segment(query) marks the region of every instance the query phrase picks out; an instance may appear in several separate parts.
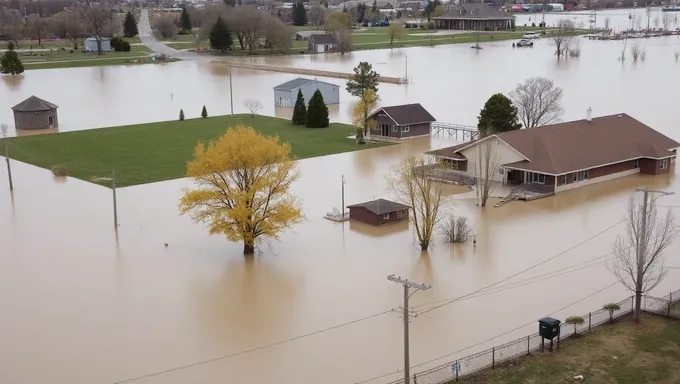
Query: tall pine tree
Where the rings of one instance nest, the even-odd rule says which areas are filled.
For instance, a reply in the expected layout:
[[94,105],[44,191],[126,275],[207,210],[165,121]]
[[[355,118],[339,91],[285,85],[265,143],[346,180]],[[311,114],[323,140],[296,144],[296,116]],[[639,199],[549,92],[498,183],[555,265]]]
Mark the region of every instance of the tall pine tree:
[[127,37],[133,37],[137,35],[138,35],[138,29],[136,21],[134,17],[130,11],[128,11],[125,17],[123,26],[124,30],[124,36]]
[[296,102],[294,108],[292,119],[292,123],[295,125],[305,125],[306,121],[307,114],[307,110],[303,94],[300,89],[298,91]]
[[180,18],[181,30],[182,33],[190,33],[192,29],[191,19],[186,7],[184,7],[181,14]]
[[294,26],[303,26],[307,24],[307,16],[305,7],[301,1],[296,1],[293,5],[292,11],[293,21]]
[[518,113],[518,109],[514,106],[509,98],[502,94],[498,93],[491,96],[485,104],[478,117],[478,130],[483,137],[502,132],[521,129],[522,126],[519,122]]
[[24,72],[24,67],[16,51],[14,51],[14,44],[10,42],[8,45],[8,49],[0,58],[0,72],[4,74],[9,74],[13,75],[20,74]]
[[323,99],[321,92],[317,89],[311,98],[309,104],[306,121],[306,126],[310,128],[321,128],[328,127],[329,124],[328,109]]
[[377,93],[379,80],[379,74],[372,69],[372,65],[367,62],[360,62],[358,66],[353,69],[354,73],[348,82],[347,81],[346,89],[350,94],[356,97],[360,97],[366,89],[371,89]]
[[232,47],[233,42],[230,31],[221,16],[219,16],[214,26],[212,27],[209,38],[211,48],[215,50],[221,50],[221,52],[228,50]]

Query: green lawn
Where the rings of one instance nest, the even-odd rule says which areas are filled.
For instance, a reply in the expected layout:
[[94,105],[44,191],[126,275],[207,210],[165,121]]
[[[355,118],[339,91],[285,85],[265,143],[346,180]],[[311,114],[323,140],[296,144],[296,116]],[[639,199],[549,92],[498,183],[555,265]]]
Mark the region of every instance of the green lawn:
[[599,326],[592,333],[563,342],[558,352],[527,357],[514,362],[514,366],[506,366],[492,370],[488,370],[478,375],[459,380],[461,383],[476,384],[559,384],[575,383],[573,376],[584,375],[583,383],[598,384],[669,384],[680,383],[680,322],[650,315],[646,315],[639,325],[628,319],[612,325]]
[[[133,56],[101,58],[96,58],[87,60],[57,61],[51,61],[31,63],[25,63],[25,70],[65,68],[93,67],[100,66],[126,65],[159,64],[180,61],[178,58],[173,58],[163,61],[152,61],[150,56],[141,56],[135,55]],[[142,64],[141,60],[145,60]]]
[[[22,137],[8,139],[10,147],[10,157],[48,169],[60,164],[66,167],[70,175],[88,181],[99,182],[96,178],[109,176],[111,169],[115,169],[119,186],[127,186],[183,177],[186,171],[185,164],[190,160],[197,141],[207,142],[221,135],[227,127],[242,123],[253,127],[265,135],[278,136],[284,142],[290,142],[292,149],[292,155],[298,158],[306,158],[363,149],[368,145],[360,146],[347,137],[354,132],[354,127],[334,122],[326,129],[311,129],[293,125],[287,120],[264,116],[234,115],[163,122]],[[109,181],[103,181],[107,186]]]

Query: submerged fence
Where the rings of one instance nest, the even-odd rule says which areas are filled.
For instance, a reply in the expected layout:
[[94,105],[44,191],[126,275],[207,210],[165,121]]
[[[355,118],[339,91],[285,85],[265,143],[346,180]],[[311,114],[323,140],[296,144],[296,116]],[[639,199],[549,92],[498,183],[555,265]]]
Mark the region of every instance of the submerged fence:
[[[528,356],[542,348],[542,337],[536,333],[478,353],[414,374],[411,381],[414,384],[444,384],[453,382],[486,369],[493,369],[498,366],[504,365],[524,356]],[[610,321],[610,314],[608,310],[601,309],[582,316],[584,323],[576,326],[562,322],[559,337],[553,347],[558,348],[560,342],[570,338],[577,334],[584,334],[596,327]],[[680,318],[680,289],[661,298],[645,296],[642,301],[642,310],[646,312],[669,317]],[[634,298],[630,297],[617,303],[621,308],[611,314],[611,319],[616,319],[634,313]],[[404,378],[388,384],[404,384]],[[545,343],[545,348],[549,349],[550,341]]]

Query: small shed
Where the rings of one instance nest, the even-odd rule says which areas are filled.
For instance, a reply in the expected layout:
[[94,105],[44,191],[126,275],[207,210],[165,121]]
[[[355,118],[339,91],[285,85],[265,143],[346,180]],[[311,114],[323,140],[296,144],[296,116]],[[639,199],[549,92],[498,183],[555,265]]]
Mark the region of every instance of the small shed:
[[11,108],[13,109],[15,124],[16,129],[32,130],[41,129],[48,129],[58,127],[58,121],[57,110],[58,106],[35,96],[32,96]]
[[431,123],[437,121],[420,103],[383,107],[372,113],[368,118],[375,120],[376,124],[371,130],[371,135],[387,137],[399,139],[430,135],[431,133]]
[[350,219],[376,226],[391,223],[407,221],[409,218],[409,211],[410,207],[406,205],[384,199],[379,199],[371,201],[348,206]]
[[300,31],[296,32],[295,37],[296,41],[308,41],[311,36],[314,35],[326,34],[326,32],[325,31],[317,30],[309,30],[305,31]]
[[309,36],[308,41],[308,49],[314,53],[333,52],[337,50],[337,41],[334,35],[330,34],[318,34]]
[[298,91],[301,90],[306,104],[308,104],[310,99],[317,89],[321,91],[325,104],[339,104],[339,85],[317,80],[318,79],[297,78],[274,87],[275,105],[285,107],[294,107],[297,97]]
[[[94,37],[90,37],[84,40],[84,48],[85,52],[98,52],[97,45],[97,39]],[[101,38],[101,48],[102,52],[111,52],[111,47],[110,40],[107,38]]]

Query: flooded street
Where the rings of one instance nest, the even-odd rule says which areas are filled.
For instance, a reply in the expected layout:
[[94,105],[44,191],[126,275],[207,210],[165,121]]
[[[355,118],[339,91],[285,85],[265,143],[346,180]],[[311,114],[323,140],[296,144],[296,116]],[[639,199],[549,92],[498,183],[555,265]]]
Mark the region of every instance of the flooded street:
[[[399,378],[402,365],[402,320],[389,310],[401,306],[402,289],[385,278],[391,273],[432,285],[432,289],[412,296],[412,304],[424,311],[434,302],[466,295],[564,252],[554,259],[487,290],[419,316],[411,322],[411,362],[415,373],[537,331],[536,319],[549,314],[561,319],[601,308],[604,303],[621,300],[629,294],[618,284],[584,300],[580,300],[616,281],[606,268],[616,235],[625,232],[621,221],[629,198],[637,185],[680,192],[676,175],[634,176],[567,191],[548,198],[479,209],[473,200],[455,198],[468,189],[447,185],[447,211],[468,217],[476,233],[477,245],[451,246],[438,241],[427,255],[417,250],[413,232],[406,226],[368,227],[358,223],[334,223],[321,217],[341,204],[341,175],[345,174],[347,205],[389,195],[384,178],[390,167],[404,155],[450,144],[444,140],[427,138],[389,147],[301,160],[302,177],[292,191],[303,199],[306,221],[283,233],[280,240],[261,245],[255,259],[243,259],[241,245],[213,235],[176,211],[181,190],[192,183],[183,179],[118,189],[119,232],[113,230],[111,190],[76,179],[57,181],[49,171],[13,161],[14,194],[8,192],[4,163],[0,169],[0,380],[7,383],[108,384],[130,382],[138,384],[295,383],[385,383]],[[549,41],[539,41],[533,49],[512,49],[510,41],[486,45],[480,53],[461,45],[358,52],[348,55],[256,58],[267,63],[349,71],[358,61],[369,60],[384,75],[398,76],[404,73],[404,55],[408,55],[410,85],[380,85],[383,105],[419,101],[440,121],[473,125],[484,102],[492,93],[508,91],[529,76],[548,76],[564,89],[565,120],[583,118],[589,105],[597,115],[625,112],[673,138],[679,140],[680,109],[675,108],[679,65],[672,56],[680,46],[679,37],[641,40],[647,54],[646,62],[616,61],[623,43],[582,41],[581,58],[556,61]],[[203,103],[212,115],[229,113],[229,77],[225,67],[187,61],[165,65],[28,71],[21,80],[2,77],[0,122],[12,122],[10,106],[33,94],[59,105],[61,131],[174,119],[181,107],[189,117],[198,116]],[[244,112],[243,99],[261,99],[267,115],[284,115],[291,112],[274,108],[272,87],[296,76],[275,73],[234,70],[234,112]],[[653,293],[661,296],[680,287],[680,269],[673,269]],[[333,120],[348,121],[352,98],[343,91]],[[262,349],[258,348],[373,315],[370,319]],[[680,267],[680,241],[667,250],[666,265]],[[680,194],[659,199],[660,206],[680,206]]]

